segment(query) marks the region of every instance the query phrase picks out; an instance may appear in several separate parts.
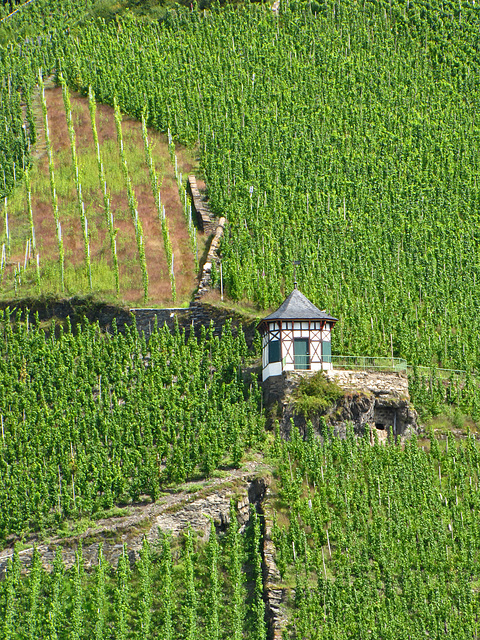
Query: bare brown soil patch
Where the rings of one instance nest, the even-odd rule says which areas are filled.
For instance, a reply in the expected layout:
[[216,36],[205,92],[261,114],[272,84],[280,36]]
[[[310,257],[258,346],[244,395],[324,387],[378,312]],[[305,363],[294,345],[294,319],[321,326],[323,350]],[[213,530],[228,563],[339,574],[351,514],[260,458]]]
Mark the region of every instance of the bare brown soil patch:
[[[77,200],[69,139],[61,88],[46,83],[45,97],[47,102],[50,137],[52,144],[60,219],[65,252],[66,294],[80,294],[89,292],[86,275],[83,234]],[[113,108],[98,104],[96,122],[115,226],[120,279],[120,301],[133,306],[144,305],[140,263],[132,218],[129,209],[117,141]],[[113,267],[107,223],[105,217],[102,192],[99,186],[94,144],[87,98],[72,92],[71,100],[83,197],[88,222],[94,290],[110,299],[115,297]],[[171,265],[167,264],[161,227],[151,188],[148,170],[144,157],[141,123],[125,116],[122,125],[129,172],[136,195],[138,213],[143,227],[149,287],[148,306],[167,306],[172,304],[169,273]],[[165,207],[174,257],[174,268],[178,305],[189,301],[197,284],[194,256],[165,135],[149,130],[149,137],[161,189],[162,203]],[[42,293],[59,292],[58,248],[50,189],[48,162],[40,99],[39,95],[35,106],[38,140],[34,155],[36,164],[32,172],[32,205],[36,239],[42,273]],[[13,264],[23,263],[29,231],[25,193],[23,192],[9,218],[12,238],[11,265],[6,271],[2,288],[2,295],[13,294]],[[177,150],[178,166],[185,176],[196,169],[195,153],[180,146]],[[28,295],[27,286],[34,290],[35,271],[33,255],[32,265],[23,280],[18,295]]]

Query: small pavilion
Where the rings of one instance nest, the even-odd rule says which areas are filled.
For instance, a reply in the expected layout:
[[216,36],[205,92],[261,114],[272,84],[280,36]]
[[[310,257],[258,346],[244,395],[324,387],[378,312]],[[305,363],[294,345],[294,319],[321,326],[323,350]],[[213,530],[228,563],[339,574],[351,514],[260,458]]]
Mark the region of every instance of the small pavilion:
[[278,309],[260,322],[258,328],[262,338],[262,381],[265,382],[269,377],[281,375],[285,371],[301,370],[312,371],[332,369],[331,352],[331,333],[337,319],[320,310],[299,291],[295,282],[295,287],[292,292]]

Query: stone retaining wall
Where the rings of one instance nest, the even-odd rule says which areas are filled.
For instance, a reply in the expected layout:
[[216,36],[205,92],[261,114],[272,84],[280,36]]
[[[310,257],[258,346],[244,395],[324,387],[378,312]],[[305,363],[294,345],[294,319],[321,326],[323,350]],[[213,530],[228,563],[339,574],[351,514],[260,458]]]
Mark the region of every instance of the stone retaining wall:
[[324,372],[328,378],[333,380],[343,388],[368,391],[377,395],[388,394],[404,398],[409,400],[408,378],[406,374],[402,373],[383,371],[370,371],[340,370],[334,369]]
[[215,232],[216,224],[215,217],[212,213],[208,204],[202,197],[198,188],[195,175],[190,175],[188,178],[188,188],[192,198],[193,209],[196,214],[200,229],[205,233],[209,235]]
[[[310,416],[314,430],[322,431],[322,419],[333,426],[334,432],[341,437],[345,437],[348,424],[353,424],[355,433],[361,436],[368,430],[376,429],[378,438],[387,438],[389,433],[394,437],[406,437],[417,429],[417,414],[410,402],[408,387],[408,378],[405,374],[392,372],[331,370],[323,373],[330,379],[336,382],[345,392],[328,411]],[[263,385],[265,405],[270,409],[271,420],[278,418],[282,435],[289,438],[292,422],[298,427],[301,433],[306,433],[307,420],[304,415],[297,413],[292,396],[302,378],[312,375],[312,372],[287,371],[278,376],[269,377]]]
[[211,241],[207,256],[200,276],[198,288],[195,297],[196,300],[200,299],[205,293],[211,289],[211,275],[213,264],[218,265],[220,261],[217,253],[221,239],[223,235],[224,227],[226,223],[226,219],[222,216],[219,220],[213,237]]
[[226,222],[225,217],[217,218],[212,213],[208,204],[202,196],[198,188],[195,176],[191,174],[188,178],[188,188],[192,198],[193,208],[196,214],[200,229],[207,235],[213,235],[209,247],[199,278],[199,284],[194,299],[198,301],[202,296],[212,288],[211,280],[212,269],[214,264],[218,267],[220,260],[218,254],[218,250]]
[[126,326],[131,326],[135,320],[139,332],[143,332],[148,341],[157,321],[158,328],[166,325],[173,331],[177,323],[180,329],[184,329],[188,338],[192,329],[196,336],[200,335],[202,326],[209,327],[212,322],[214,335],[220,335],[227,320],[231,319],[233,332],[235,336],[239,328],[243,328],[248,346],[252,345],[255,335],[255,329],[260,319],[247,320],[241,315],[226,309],[221,309],[205,303],[197,302],[186,308],[171,308],[129,309],[93,302],[88,299],[73,298],[60,300],[35,300],[27,299],[14,303],[0,303],[0,310],[10,309],[12,321],[19,317],[23,322],[27,319],[27,308],[29,320],[33,325],[36,312],[41,323],[53,319],[64,320],[69,316],[74,332],[76,324],[81,324],[85,318],[90,322],[98,322],[101,329],[111,333],[114,319],[120,333],[124,331]]
[[147,341],[156,325],[160,327],[166,325],[173,331],[177,323],[180,329],[184,329],[187,337],[193,329],[195,335],[199,337],[202,326],[209,327],[212,323],[214,335],[220,335],[227,320],[231,318],[232,329],[235,336],[240,328],[244,331],[247,344],[250,348],[254,339],[257,320],[248,321],[241,315],[203,303],[196,303],[187,308],[155,309],[133,309],[132,313],[135,317],[138,331],[144,332]]

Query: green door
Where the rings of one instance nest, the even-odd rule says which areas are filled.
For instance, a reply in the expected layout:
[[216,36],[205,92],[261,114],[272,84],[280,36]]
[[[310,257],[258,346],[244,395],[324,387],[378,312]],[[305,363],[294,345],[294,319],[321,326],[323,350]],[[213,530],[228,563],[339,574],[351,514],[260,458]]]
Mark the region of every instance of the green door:
[[294,339],[294,369],[308,370],[310,368],[309,355],[309,340],[305,338]]

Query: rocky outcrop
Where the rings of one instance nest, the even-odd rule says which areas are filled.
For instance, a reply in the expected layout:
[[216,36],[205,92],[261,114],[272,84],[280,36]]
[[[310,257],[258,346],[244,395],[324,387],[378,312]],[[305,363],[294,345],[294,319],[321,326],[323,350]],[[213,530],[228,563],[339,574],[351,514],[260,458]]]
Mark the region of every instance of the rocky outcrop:
[[389,393],[378,394],[373,392],[353,391],[345,394],[331,413],[327,414],[327,418],[333,424],[335,432],[343,438],[346,434],[346,430],[349,423],[353,424],[355,433],[362,436],[366,430],[371,431],[374,427],[379,439],[385,439],[390,435],[394,437],[406,437],[417,429],[417,414],[408,400]]
[[[226,530],[230,521],[230,500],[232,496],[232,489],[225,489],[204,497],[199,498],[187,503],[179,509],[177,505],[171,512],[164,512],[156,518],[154,525],[147,534],[147,539],[152,542],[156,540],[159,532],[170,532],[173,536],[178,536],[190,527],[206,540],[209,536],[211,519],[215,523],[217,530]],[[237,500],[237,517],[242,532],[250,516],[250,506],[249,491],[242,491]]]
[[[112,566],[116,566],[125,544],[132,564],[136,561],[145,536],[153,545],[157,541],[162,532],[168,532],[177,537],[190,527],[206,540],[209,534],[211,520],[218,530],[225,530],[228,525],[230,516],[229,512],[231,498],[237,505],[237,516],[241,529],[244,529],[250,517],[250,508],[264,499],[267,485],[264,477],[258,477],[255,463],[249,463],[249,469],[234,471],[228,478],[206,482],[195,491],[189,492],[188,487],[183,491],[165,497],[157,502],[133,507],[128,515],[98,522],[82,534],[68,538],[52,538],[48,544],[37,541],[37,548],[45,570],[52,571],[56,548],[61,545],[63,559],[66,569],[74,565],[77,546],[82,541],[84,565],[87,571],[97,565],[100,544],[102,544],[104,557]],[[28,571],[32,561],[33,545],[18,552],[24,571]],[[0,580],[4,577],[8,559],[13,556],[13,549],[9,548],[0,553]]]
[[275,562],[275,547],[272,539],[273,517],[271,507],[271,500],[272,496],[270,487],[267,487],[264,504],[264,547],[263,552],[264,566],[263,570],[264,590],[266,609],[266,614],[270,633],[269,636],[272,640],[282,640],[283,630],[286,628],[288,621],[286,614],[286,604],[288,591],[282,584],[280,573]]
[[[335,434],[345,438],[348,423],[352,424],[357,435],[363,435],[366,430],[374,432],[381,441],[389,436],[405,438],[417,429],[417,413],[411,404],[408,389],[408,378],[404,374],[392,372],[352,371],[332,370],[324,373],[328,378],[335,381],[345,392],[332,407],[321,415],[310,416],[314,429],[321,434],[324,422],[332,426]],[[271,419],[279,419],[281,433],[288,438],[293,423],[305,434],[307,419],[296,412],[292,395],[302,377],[310,373],[285,372],[280,376],[268,379],[264,387],[264,398],[266,406],[270,408]]]
[[396,438],[408,436],[417,429],[417,414],[410,402],[408,387],[408,377],[402,373],[391,372],[351,371],[333,370],[326,373],[327,377],[333,380],[345,390],[345,394],[339,401],[334,411],[330,412],[328,416],[338,434],[342,436],[346,433],[346,424],[353,423],[356,434],[363,435],[365,431],[375,428],[378,438],[383,439],[390,435]]

